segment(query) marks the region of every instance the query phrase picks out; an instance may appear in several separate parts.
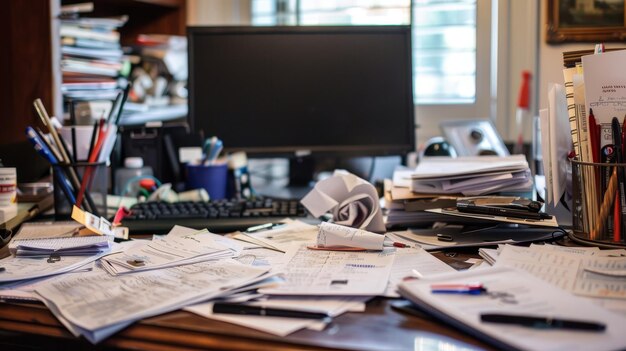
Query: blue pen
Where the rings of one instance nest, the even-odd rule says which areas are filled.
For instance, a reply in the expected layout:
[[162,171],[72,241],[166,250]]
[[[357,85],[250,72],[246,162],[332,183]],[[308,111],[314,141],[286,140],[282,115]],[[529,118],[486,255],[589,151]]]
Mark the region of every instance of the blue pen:
[[76,200],[68,180],[63,174],[58,166],[58,161],[54,155],[32,127],[28,126],[26,129],[26,133],[27,137],[34,147],[36,151],[46,159],[55,169],[57,173],[60,180],[60,185],[62,190],[66,195],[70,203],[74,204]]

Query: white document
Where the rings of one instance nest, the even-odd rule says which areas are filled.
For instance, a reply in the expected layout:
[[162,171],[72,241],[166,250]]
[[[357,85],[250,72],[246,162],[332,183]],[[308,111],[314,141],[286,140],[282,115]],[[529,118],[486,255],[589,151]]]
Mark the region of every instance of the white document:
[[247,284],[266,272],[268,268],[260,268],[244,265],[232,260],[223,260],[214,262],[206,262],[171,268],[141,272],[134,274],[113,277],[101,270],[79,275],[67,275],[39,284],[34,291],[45,300],[48,306],[54,306],[55,314],[60,315],[79,330],[88,331],[96,342],[100,340],[97,336],[98,332],[122,323],[123,325],[142,318],[171,311],[192,303],[196,303],[224,293],[225,289]]
[[403,169],[398,169],[394,170],[392,178],[392,183],[394,187],[409,188],[411,183],[411,179],[412,175],[415,171],[412,169],[407,169],[401,168]]
[[130,247],[123,252],[107,256],[103,259],[109,265],[105,266],[111,274],[120,274],[174,266],[236,256],[242,251],[236,240],[210,233],[206,229],[185,235],[168,235],[160,239],[154,240]]
[[360,248],[370,250],[383,250],[383,243],[386,235],[373,233],[367,231],[327,222],[322,222],[319,227],[319,231],[317,237],[317,247],[322,248],[334,248],[338,247],[351,248]]
[[[318,320],[261,316],[248,316],[225,314],[214,314],[212,311],[213,302],[210,302],[187,307],[184,309],[207,318],[231,323],[241,325],[268,333],[281,336],[285,336],[304,328],[310,328],[315,325],[322,323]],[[248,303],[252,305],[258,305],[270,308],[289,309],[301,311],[316,312],[325,313],[332,317],[337,316],[348,311],[360,310],[364,310],[365,303],[368,298],[362,297],[312,297],[302,296],[292,297],[286,296],[276,297],[272,296],[264,300]]]
[[331,251],[321,250],[311,250],[305,245],[293,245],[287,253],[286,263],[284,269],[285,283],[273,289],[262,289],[258,292],[274,295],[308,295],[331,296],[371,296],[382,295],[385,291],[393,263],[395,250],[392,248],[378,252]]
[[79,268],[87,264],[95,261],[108,253],[108,251],[90,256],[59,256],[54,258],[46,257],[22,257],[10,256],[0,260],[0,265],[3,269],[0,272],[0,283],[26,280],[40,278],[68,272]]
[[314,189],[300,201],[314,217],[319,217],[332,210],[333,218],[335,223],[379,233],[385,233],[385,226],[377,192],[374,186],[366,181],[354,175],[344,171],[336,171],[331,177],[316,183]]
[[529,189],[532,185],[529,167],[523,155],[513,155],[504,157],[496,156],[466,157],[453,158],[445,157],[429,157],[421,161],[413,174],[410,189],[414,192],[430,194],[452,194],[461,193],[467,196],[476,196],[503,190],[512,191]]
[[[624,330],[626,318],[606,310],[584,299],[576,297],[545,282],[523,271],[502,267],[491,268],[440,275],[431,279],[417,280],[405,282],[400,285],[400,291],[402,295],[443,319],[455,320],[462,325],[471,329],[470,333],[478,332],[516,349],[533,350],[563,350],[580,351],[594,350],[598,351],[622,349],[626,347],[626,334]],[[541,316],[599,322],[606,325],[605,332],[583,332],[579,330],[553,329],[544,329],[502,324],[481,322],[480,313],[498,313]],[[481,282],[488,292],[510,294],[509,298],[517,303],[506,303],[505,299],[486,294],[477,295],[455,294],[431,294],[431,284],[466,284],[471,282]]]
[[67,237],[47,239],[25,239],[12,241],[9,245],[10,252],[17,256],[40,256],[53,254],[92,255],[108,251],[112,248],[113,237],[96,235],[86,236]]
[[443,273],[453,272],[456,270],[451,267],[426,251],[421,248],[397,248],[394,261],[390,275],[389,282],[385,295],[387,297],[399,297],[397,291],[397,286],[404,280],[412,278],[416,278],[415,270],[422,277],[428,277]]
[[512,267],[524,270],[548,282],[577,295],[592,297],[626,299],[626,280],[621,277],[608,275],[590,271],[587,269],[618,272],[626,268],[626,257],[608,257],[596,256],[587,252],[558,250],[551,247],[543,248],[539,245],[529,248],[506,246],[502,249],[496,262],[495,266],[501,266]]
[[582,61],[584,71],[585,97],[587,110],[592,109],[597,122],[602,126],[601,140],[601,145],[612,144],[611,133],[611,121],[613,117],[618,117],[621,124],[626,113],[626,72],[623,65],[626,61],[626,50],[620,50],[599,54],[583,56]]
[[258,246],[276,250],[282,252],[286,252],[291,243],[310,243],[314,245],[319,227],[301,221],[289,219],[285,219],[280,222],[287,225],[274,229],[261,231],[252,233],[238,232],[229,235],[231,238],[251,243]]
[[270,267],[273,269],[280,267],[284,264],[285,254],[282,252],[270,249],[263,247],[256,247],[243,250],[240,255],[235,258],[234,259],[241,263],[253,266],[266,267]]
[[[55,275],[44,277],[10,282],[4,283],[0,283],[0,300],[14,300],[19,301],[23,300],[28,301],[39,301],[39,297],[34,292],[36,284],[48,279],[54,279]],[[95,262],[92,262],[70,271],[63,274],[72,274],[88,272],[94,269]]]
[[482,156],[478,157],[470,156],[466,156],[454,158],[444,157],[431,157],[425,158],[419,163],[412,176],[413,180],[438,179],[452,176],[477,175],[489,172],[502,171],[522,171],[529,167],[524,155],[512,155],[507,157],[495,156]]

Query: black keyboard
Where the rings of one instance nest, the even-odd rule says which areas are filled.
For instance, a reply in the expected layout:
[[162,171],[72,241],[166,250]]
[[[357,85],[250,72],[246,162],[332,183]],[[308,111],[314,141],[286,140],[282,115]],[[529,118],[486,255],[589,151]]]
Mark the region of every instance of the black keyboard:
[[133,205],[130,210],[130,215],[122,219],[122,225],[128,227],[131,234],[160,234],[169,232],[175,224],[191,228],[202,229],[206,228],[212,233],[226,233],[239,230],[244,230],[250,227],[282,219],[286,217],[307,217],[307,212],[298,200],[292,200],[263,198],[252,200],[219,200],[207,202],[180,202],[176,203],[156,202],[146,202]]

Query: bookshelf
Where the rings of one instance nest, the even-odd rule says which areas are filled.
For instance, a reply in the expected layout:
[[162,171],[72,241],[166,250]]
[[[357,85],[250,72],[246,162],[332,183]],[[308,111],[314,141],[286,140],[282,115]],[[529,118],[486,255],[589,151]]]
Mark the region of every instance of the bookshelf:
[[[3,34],[0,38],[0,47],[3,53],[0,57],[0,145],[25,141],[24,129],[29,125],[41,126],[32,105],[33,100],[39,97],[50,111],[60,111],[60,81],[59,50],[58,24],[55,17],[61,4],[77,3],[86,1],[32,0],[4,1],[0,15],[0,28]],[[131,44],[139,33],[145,33],[185,35],[186,21],[186,0],[93,0],[94,12],[86,15],[97,17],[127,14],[129,19],[125,26],[120,29],[122,45]]]

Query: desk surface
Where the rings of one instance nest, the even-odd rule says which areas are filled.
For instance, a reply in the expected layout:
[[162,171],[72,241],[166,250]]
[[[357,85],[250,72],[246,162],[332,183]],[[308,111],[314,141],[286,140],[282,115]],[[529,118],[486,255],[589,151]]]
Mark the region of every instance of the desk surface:
[[[353,350],[413,350],[416,343],[432,346],[442,342],[449,350],[453,345],[460,349],[475,348],[490,349],[490,347],[469,335],[451,328],[425,316],[417,316],[395,310],[391,307],[392,299],[376,298],[368,303],[365,313],[346,313],[338,317],[323,331],[300,330],[286,337],[279,337],[236,325],[204,318],[185,311],[177,311],[142,320],[103,341],[102,346],[107,348],[165,350],[227,349],[232,350],[319,350],[330,349]],[[39,345],[44,349],[50,349],[52,345],[74,349],[90,349],[94,347],[83,339],[76,339],[54,316],[46,307],[40,304],[22,304],[0,303],[0,331],[11,333],[0,333],[0,346],[18,344]],[[436,255],[456,268],[461,268],[467,258],[462,254],[446,255],[440,252]]]
[[[366,313],[347,313],[338,317],[322,332],[302,330],[285,337],[278,337],[228,323],[211,320],[183,311],[177,311],[140,321],[134,324],[102,342],[102,346],[112,348],[161,350],[192,349],[267,350],[315,350],[330,349],[353,350],[413,350],[416,343],[433,346],[440,342],[448,345],[447,349],[454,345],[461,349],[465,349],[469,347],[489,349],[488,346],[467,335],[425,317],[419,317],[396,311],[390,305],[391,300],[378,298],[368,302]],[[20,337],[12,338],[13,342],[45,345],[62,344],[73,349],[89,348],[90,344],[84,340],[77,340],[69,332],[52,314],[45,306],[36,304],[0,304],[0,329],[20,333]],[[57,340],[41,338],[38,343],[32,334],[44,337],[50,337]],[[4,344],[0,337],[0,345]]]

